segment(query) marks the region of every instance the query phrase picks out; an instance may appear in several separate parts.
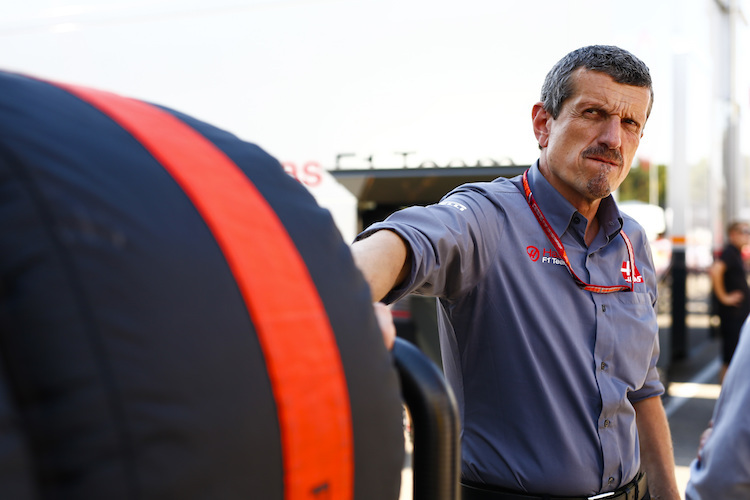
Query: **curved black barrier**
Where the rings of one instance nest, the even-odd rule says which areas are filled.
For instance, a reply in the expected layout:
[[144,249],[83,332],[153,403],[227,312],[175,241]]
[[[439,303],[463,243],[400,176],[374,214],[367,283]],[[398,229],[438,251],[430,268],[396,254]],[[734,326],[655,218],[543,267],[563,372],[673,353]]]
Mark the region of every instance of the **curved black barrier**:
[[459,418],[457,406],[453,395],[436,365],[414,345],[400,338],[396,338],[393,353],[400,378],[403,399],[412,416],[414,433],[413,471],[414,483],[414,500],[459,500],[460,449],[459,438]]

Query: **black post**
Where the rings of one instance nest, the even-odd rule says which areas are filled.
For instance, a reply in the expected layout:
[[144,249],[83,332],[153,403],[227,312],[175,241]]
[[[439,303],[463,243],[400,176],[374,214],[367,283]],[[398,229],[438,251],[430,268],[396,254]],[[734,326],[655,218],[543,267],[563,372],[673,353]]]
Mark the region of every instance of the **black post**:
[[400,338],[396,338],[393,353],[400,379],[403,399],[412,416],[414,436],[413,467],[414,488],[413,500],[459,500],[460,460],[459,419],[456,401],[441,372],[436,365],[412,344]]
[[671,339],[672,355],[672,360],[680,360],[686,358],[688,350],[687,342],[686,319],[686,292],[687,270],[685,254],[685,247],[673,250],[671,271],[672,275],[672,302],[671,306],[672,314]]

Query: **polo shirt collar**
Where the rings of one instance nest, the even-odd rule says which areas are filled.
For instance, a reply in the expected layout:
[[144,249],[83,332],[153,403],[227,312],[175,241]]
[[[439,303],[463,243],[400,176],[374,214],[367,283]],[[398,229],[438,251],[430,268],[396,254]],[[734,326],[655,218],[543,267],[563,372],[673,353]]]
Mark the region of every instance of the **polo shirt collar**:
[[616,204],[612,195],[611,194],[601,201],[597,214],[600,223],[600,227],[604,229],[605,234],[607,235],[608,241],[610,241],[619,234],[623,227],[623,218]]
[[[580,215],[573,205],[558,192],[540,172],[538,160],[530,167],[528,176],[530,188],[536,201],[549,223],[558,235],[562,235],[569,227],[573,218]],[[608,242],[618,235],[623,225],[623,219],[613,197],[609,195],[601,201],[597,214],[600,223],[600,227],[604,229]]]

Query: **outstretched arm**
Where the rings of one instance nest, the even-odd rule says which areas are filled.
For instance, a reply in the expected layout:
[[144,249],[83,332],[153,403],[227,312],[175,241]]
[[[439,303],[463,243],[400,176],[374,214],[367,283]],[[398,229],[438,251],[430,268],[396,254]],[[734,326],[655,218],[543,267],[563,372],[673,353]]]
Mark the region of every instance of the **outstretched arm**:
[[363,274],[371,289],[372,300],[376,302],[384,298],[393,288],[404,280],[410,271],[410,255],[406,243],[395,233],[389,230],[380,230],[365,238],[354,243],[351,247],[352,253],[355,263]]

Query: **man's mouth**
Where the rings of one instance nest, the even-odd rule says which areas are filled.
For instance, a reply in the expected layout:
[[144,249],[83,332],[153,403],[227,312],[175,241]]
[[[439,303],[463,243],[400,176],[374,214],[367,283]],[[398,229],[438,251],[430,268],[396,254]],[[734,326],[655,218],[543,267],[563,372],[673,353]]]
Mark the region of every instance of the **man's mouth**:
[[621,162],[616,159],[597,157],[599,156],[586,156],[586,158],[594,160],[599,162],[608,164],[616,167],[620,167],[621,166]]
[[598,147],[593,147],[583,152],[583,156],[588,159],[611,165],[620,168],[623,164],[623,158],[618,150],[607,149]]

